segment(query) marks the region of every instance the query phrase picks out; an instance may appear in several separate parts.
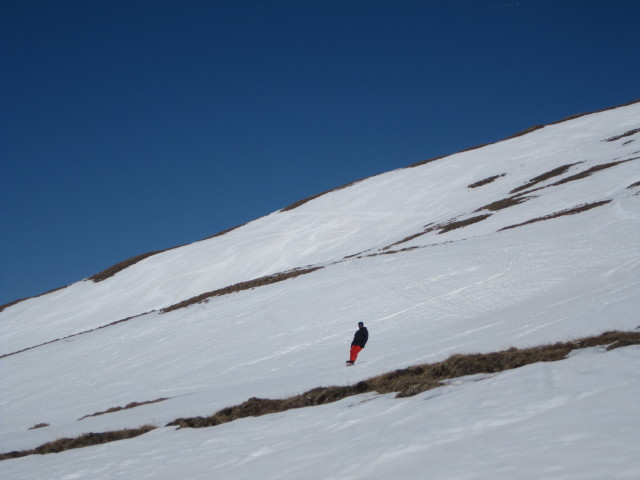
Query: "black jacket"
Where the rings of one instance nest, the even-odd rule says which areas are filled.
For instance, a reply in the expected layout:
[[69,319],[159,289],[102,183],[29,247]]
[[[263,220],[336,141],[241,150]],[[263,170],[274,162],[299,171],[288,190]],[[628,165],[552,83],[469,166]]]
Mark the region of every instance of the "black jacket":
[[363,348],[364,348],[368,340],[368,331],[366,327],[360,327],[358,331],[355,332],[354,338],[351,345],[357,345]]

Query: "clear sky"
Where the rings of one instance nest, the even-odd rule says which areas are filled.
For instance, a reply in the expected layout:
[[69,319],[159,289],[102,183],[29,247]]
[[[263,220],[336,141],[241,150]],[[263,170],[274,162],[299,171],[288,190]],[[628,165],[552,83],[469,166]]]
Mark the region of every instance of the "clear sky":
[[134,255],[195,241],[274,211],[300,199],[361,178],[505,137],[530,126],[640,99],[640,1],[487,0],[252,0],[4,0],[0,1],[1,61],[0,147],[1,253],[0,304],[75,282]]

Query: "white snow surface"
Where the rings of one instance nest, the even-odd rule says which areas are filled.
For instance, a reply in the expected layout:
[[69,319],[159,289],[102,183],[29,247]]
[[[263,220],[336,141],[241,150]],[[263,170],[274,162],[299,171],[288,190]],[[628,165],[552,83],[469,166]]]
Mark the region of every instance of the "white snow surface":
[[[640,128],[640,103],[544,127],[529,134],[410,168],[392,171],[320,196],[292,210],[276,212],[222,235],[149,257],[101,282],[86,281],[3,309],[0,320],[0,452],[32,448],[57,438],[151,424],[162,428],[133,439],[42,456],[34,455],[0,462],[2,479],[205,479],[339,479],[425,478],[640,479],[640,347],[586,349],[558,362],[533,365],[495,375],[453,380],[447,385],[407,399],[369,393],[330,404],[240,420],[216,427],[178,430],[163,425],[179,417],[206,415],[252,397],[281,398],[319,386],[352,384],[375,375],[406,366],[443,360],[454,353],[485,352],[573,339],[612,330],[640,329],[640,132],[605,141]],[[281,282],[220,296],[166,314],[161,309],[197,295],[271,274],[310,266],[324,268]],[[495,212],[480,208],[513,195],[510,191],[563,165],[567,170],[530,187],[527,201]],[[360,320],[368,326],[371,338],[354,368],[345,368],[349,344]],[[502,228],[584,205],[609,201],[595,208],[506,230]],[[442,233],[424,228],[490,213],[483,221]],[[110,408],[167,397],[166,401],[78,420]],[[556,186],[558,181],[611,162],[623,162]],[[494,181],[472,189],[468,185],[497,175]],[[29,429],[40,422],[49,427]]]

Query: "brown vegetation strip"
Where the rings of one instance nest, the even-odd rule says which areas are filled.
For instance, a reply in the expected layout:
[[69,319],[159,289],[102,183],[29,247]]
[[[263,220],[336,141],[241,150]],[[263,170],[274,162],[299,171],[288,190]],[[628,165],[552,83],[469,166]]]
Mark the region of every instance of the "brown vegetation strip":
[[24,298],[20,299],[4,304],[0,306],[0,312],[7,308],[22,302],[28,300],[41,297],[42,296],[62,290],[68,287],[70,285],[64,285],[66,286],[59,287],[48,291],[38,295]]
[[560,185],[587,177],[598,171],[610,168],[629,161],[636,160],[640,157],[634,157],[634,158],[597,165],[577,174],[570,176],[552,184],[551,186],[556,186]]
[[492,176],[479,181],[468,185],[468,188],[476,188],[493,182],[499,178],[505,176],[506,174],[502,173],[504,174]]
[[525,225],[547,220],[563,216],[577,214],[606,204],[611,202],[613,200],[606,200],[587,204],[583,204],[573,208],[564,210],[545,216],[532,219],[525,222],[501,228],[499,231],[510,229],[518,227]]
[[335,188],[325,191],[303,199],[295,202],[281,209],[280,212],[290,211],[299,207],[302,205],[327,194],[347,188],[360,182],[373,177],[368,177],[363,179],[357,180]]
[[143,434],[155,429],[156,427],[149,425],[134,429],[127,429],[98,433],[87,433],[78,437],[68,438],[63,438],[50,442],[44,444],[30,450],[14,451],[2,454],[0,454],[0,460],[4,460],[22,457],[35,454],[42,454],[57,453],[68,450],[102,444],[120,440],[132,438]]
[[51,426],[47,423],[39,423],[35,425],[34,426],[29,428],[29,430],[39,429],[41,428],[45,428],[49,426]]
[[89,277],[88,279],[96,283],[103,281],[113,276],[117,273],[147,258],[179,247],[173,247],[168,249],[154,251],[135,256],[114,265],[100,272]]
[[604,141],[608,142],[611,142],[616,141],[623,138],[634,135],[635,134],[640,132],[640,128],[636,129],[634,129],[626,132],[620,135],[609,138]]
[[337,401],[347,397],[367,392],[390,393],[397,392],[397,398],[412,396],[430,389],[440,386],[442,381],[458,377],[483,373],[495,373],[524,366],[533,363],[563,360],[572,350],[603,345],[608,345],[610,349],[636,344],[640,344],[640,332],[607,332],[598,336],[548,345],[522,349],[512,348],[498,352],[483,354],[456,354],[441,362],[410,367],[374,377],[350,386],[338,386],[320,387],[286,399],[262,399],[254,397],[239,405],[225,408],[207,417],[180,418],[166,425],[193,428],[214,426],[241,418],[281,412],[291,409],[321,405]]
[[[264,399],[253,397],[241,404],[222,409],[208,417],[198,417],[180,418],[166,425],[184,428],[197,428],[215,426],[242,418],[277,413],[292,409],[321,405],[334,402],[347,397],[369,392],[388,393],[397,393],[396,398],[408,397],[441,386],[444,380],[470,375],[495,373],[539,362],[558,361],[564,359],[573,350],[598,346],[607,346],[607,350],[632,345],[640,344],[640,332],[627,332],[614,331],[576,340],[522,349],[512,348],[502,351],[483,354],[456,354],[441,362],[420,365],[398,370],[367,379],[350,386],[332,386],[315,388],[299,395],[284,399]],[[34,449],[0,454],[0,460],[22,457],[33,454],[46,454],[138,436],[156,428],[148,425],[137,429],[129,429],[99,433],[88,433],[75,438],[65,438],[44,444]]]
[[237,283],[233,285],[199,295],[162,309],[162,313],[166,313],[198,303],[204,302],[210,298],[250,289],[280,282],[292,278],[319,270],[324,267],[312,267],[304,269],[296,269],[262,277],[253,280]]
[[627,189],[631,189],[637,187],[639,187],[640,185],[640,181],[639,181],[637,182],[636,182],[628,186]]
[[525,190],[541,182],[559,175],[563,174],[573,166],[582,162],[573,163],[564,165],[553,169],[541,175],[535,177],[531,179],[525,184],[515,189],[510,192],[512,194]]
[[[438,234],[442,234],[450,231],[468,226],[482,221],[491,216],[491,214],[484,214],[476,216],[463,220],[457,220],[453,219],[441,224],[429,224],[425,226],[423,231],[408,236],[400,240],[381,249],[384,253],[380,254],[391,254],[414,249],[419,247],[413,247],[392,251],[386,251],[393,247],[410,241],[433,231],[439,230]],[[375,254],[368,256],[376,256]]]
[[86,418],[98,416],[111,413],[117,412],[122,410],[131,409],[141,406],[162,402],[169,399],[164,397],[155,400],[139,402],[132,402],[123,407],[114,407],[110,408],[105,411],[99,412],[93,413],[95,414],[86,415],[78,419],[78,421],[82,420]]
[[[116,264],[88,278],[97,283],[113,276],[117,273],[149,257],[185,246],[192,244],[190,243],[164,249],[150,252],[132,257]],[[243,226],[244,224],[223,230],[200,241],[206,240],[221,236]]]
[[439,234],[441,234],[473,224],[480,222],[491,216],[491,214],[484,214],[465,219],[467,220],[454,221],[447,223],[438,227],[440,230]]
[[528,200],[536,197],[532,196],[525,196],[515,195],[510,197],[490,203],[476,210],[476,212],[483,210],[498,211],[516,205],[523,203]]
[[[258,278],[253,280],[242,282],[213,291],[196,296],[160,310],[161,313],[165,313],[205,301],[212,297],[226,295],[232,293],[254,288],[279,282],[318,270],[325,267],[311,267],[304,269],[296,269]],[[156,311],[155,310],[122,319],[94,328],[49,341],[13,352],[0,355],[0,359],[14,355],[57,342],[113,326]]]
[[[525,135],[540,129],[547,125],[538,124],[521,131],[501,140],[494,142],[471,147],[453,154],[445,155],[440,156],[412,164],[404,168],[411,168],[416,167],[451,156],[457,153],[461,153],[481,148]],[[557,121],[553,122],[548,125],[556,125],[578,118],[589,115],[612,110],[623,107],[629,106],[640,102],[640,99],[623,104],[589,112],[572,115]]]

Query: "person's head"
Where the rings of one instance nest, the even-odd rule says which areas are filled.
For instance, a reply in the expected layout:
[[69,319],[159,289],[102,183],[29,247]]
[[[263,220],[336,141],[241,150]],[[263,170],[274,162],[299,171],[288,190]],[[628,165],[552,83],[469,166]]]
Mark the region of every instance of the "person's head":
[[363,322],[359,322],[358,325],[359,328],[363,328],[364,327],[364,323]]

